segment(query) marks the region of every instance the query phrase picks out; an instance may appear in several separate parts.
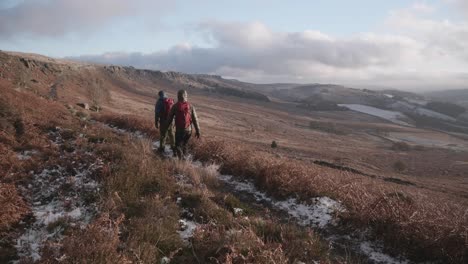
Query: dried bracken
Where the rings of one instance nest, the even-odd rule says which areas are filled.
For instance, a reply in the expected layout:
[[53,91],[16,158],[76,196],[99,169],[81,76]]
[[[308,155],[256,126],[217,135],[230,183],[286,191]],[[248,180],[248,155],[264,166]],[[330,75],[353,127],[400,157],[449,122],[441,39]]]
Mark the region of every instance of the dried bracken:
[[19,221],[23,216],[29,212],[26,204],[22,198],[19,195],[15,186],[11,184],[0,183],[0,203],[2,208],[0,211],[0,233],[6,230]]
[[465,206],[452,200],[447,196],[431,191],[393,184],[386,183],[381,180],[318,166],[284,158],[279,158],[263,153],[242,145],[212,140],[208,140],[193,145],[194,153],[198,159],[221,164],[221,170],[227,173],[252,178],[262,188],[272,194],[280,197],[295,194],[303,198],[325,195],[332,197],[342,202],[348,210],[341,215],[341,219],[358,227],[372,229],[376,238],[383,239],[389,250],[393,250],[404,254],[415,260],[439,259],[452,263],[461,263],[468,259],[466,243],[468,239],[468,215]]

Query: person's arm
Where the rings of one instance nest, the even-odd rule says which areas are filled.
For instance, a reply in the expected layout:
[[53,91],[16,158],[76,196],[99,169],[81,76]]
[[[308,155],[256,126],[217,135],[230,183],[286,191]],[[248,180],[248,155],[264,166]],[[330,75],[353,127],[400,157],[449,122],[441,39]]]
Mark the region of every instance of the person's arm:
[[159,126],[159,114],[157,110],[158,108],[158,101],[155,105],[155,114],[154,119],[155,127],[158,128]]
[[157,129],[159,127],[159,123],[161,110],[161,100],[159,100],[156,102],[155,109],[155,125]]
[[192,117],[192,119],[195,129],[196,133],[196,137],[199,138],[200,136],[200,130],[197,114],[195,109],[192,105],[191,113]]

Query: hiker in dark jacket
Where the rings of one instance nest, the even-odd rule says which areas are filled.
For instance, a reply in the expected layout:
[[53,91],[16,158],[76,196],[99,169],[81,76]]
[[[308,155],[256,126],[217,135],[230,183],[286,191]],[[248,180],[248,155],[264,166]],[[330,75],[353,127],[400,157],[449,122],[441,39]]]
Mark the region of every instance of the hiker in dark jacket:
[[187,92],[184,90],[178,90],[178,102],[173,106],[171,110],[167,121],[167,125],[171,124],[175,118],[175,124],[176,130],[175,137],[175,141],[177,156],[181,159],[186,156],[187,152],[187,145],[190,138],[192,134],[192,124],[196,130],[195,134],[197,138],[200,138],[200,129],[197,116],[195,109],[187,100]]
[[173,129],[173,125],[167,122],[171,108],[174,103],[173,99],[167,98],[164,91],[158,92],[159,98],[156,103],[155,108],[155,127],[160,129],[160,145],[158,149],[159,152],[164,152],[166,140],[167,137],[169,139],[169,143],[175,155],[175,142]]

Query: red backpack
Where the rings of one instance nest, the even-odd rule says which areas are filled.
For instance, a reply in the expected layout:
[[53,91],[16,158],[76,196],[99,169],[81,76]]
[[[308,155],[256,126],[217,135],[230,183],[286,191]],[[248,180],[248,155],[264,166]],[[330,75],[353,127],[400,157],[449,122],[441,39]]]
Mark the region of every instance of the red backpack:
[[187,102],[179,102],[176,104],[175,121],[176,128],[183,129],[187,129],[191,124],[192,123],[191,110],[190,104]]
[[164,108],[163,113],[162,111],[161,115],[164,119],[168,119],[170,112],[171,109],[174,104],[174,100],[170,98],[164,98],[163,100]]

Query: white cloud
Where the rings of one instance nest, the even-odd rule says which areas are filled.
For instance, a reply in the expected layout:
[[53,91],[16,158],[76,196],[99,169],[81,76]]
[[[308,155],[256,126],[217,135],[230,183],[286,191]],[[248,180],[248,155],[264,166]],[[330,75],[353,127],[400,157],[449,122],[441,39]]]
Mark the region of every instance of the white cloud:
[[244,23],[225,23],[216,21],[206,22],[200,25],[195,33],[205,36],[211,46],[207,47],[194,46],[187,43],[175,46],[170,49],[149,54],[133,53],[122,53],[103,56],[81,56],[81,60],[128,65],[144,68],[179,71],[193,73],[209,73],[238,78],[243,80],[261,82],[281,81],[341,83],[351,85],[374,85],[396,86],[403,88],[459,88],[465,85],[468,72],[468,30],[466,22],[454,22],[446,20],[438,20],[431,18],[436,9],[426,4],[414,4],[408,8],[391,12],[386,20],[388,33],[363,33],[348,37],[336,37],[317,30],[308,30],[300,32],[277,32],[260,22]]
[[134,1],[123,0],[27,0],[6,8],[0,9],[0,36],[4,38],[9,38],[15,36],[22,35],[45,36],[49,37],[60,36],[70,33],[93,31],[119,19],[133,16],[147,12],[153,15],[158,14],[168,6],[167,1],[157,0],[132,0]]
[[457,23],[449,20],[437,20],[424,17],[424,12],[422,12],[418,9],[406,9],[392,12],[386,22],[388,26],[392,28],[396,32],[406,35],[418,40],[426,46],[425,51],[429,53],[432,53],[434,58],[449,57],[456,59],[459,58],[468,62],[468,22],[462,21]]
[[468,1],[464,0],[443,0],[443,2],[444,2],[451,5],[457,10],[465,16],[465,18],[468,17]]

